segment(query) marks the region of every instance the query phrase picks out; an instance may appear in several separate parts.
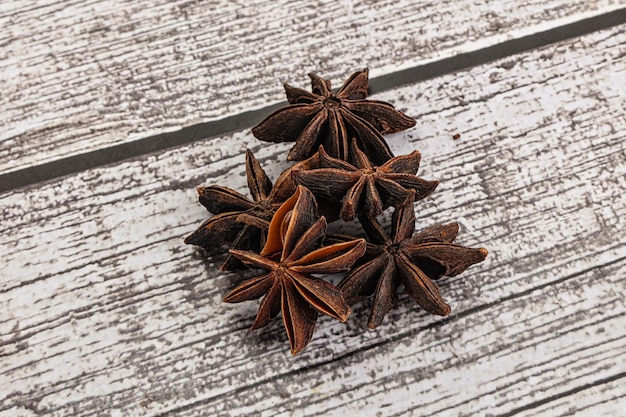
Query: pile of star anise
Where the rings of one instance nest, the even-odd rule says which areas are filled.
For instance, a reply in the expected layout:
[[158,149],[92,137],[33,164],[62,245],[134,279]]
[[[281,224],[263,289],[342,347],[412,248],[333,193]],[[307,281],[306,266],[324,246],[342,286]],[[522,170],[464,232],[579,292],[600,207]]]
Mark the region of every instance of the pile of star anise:
[[[287,158],[298,162],[280,175],[274,186],[250,150],[246,155],[246,174],[252,199],[224,186],[199,187],[199,200],[213,215],[184,241],[212,251],[227,243],[231,246],[221,269],[231,271],[252,268],[263,270],[261,276],[243,281],[224,298],[224,302],[235,303],[263,297],[252,329],[263,327],[281,312],[293,355],[299,352],[310,342],[319,312],[345,322],[351,313],[349,305],[370,297],[374,300],[367,326],[376,328],[396,302],[399,290],[404,289],[422,308],[434,314],[445,316],[451,312],[434,281],[445,275],[452,276],[485,259],[488,250],[469,248],[453,244],[459,230],[456,223],[432,227],[415,233],[414,203],[430,195],[438,185],[438,181],[429,181],[416,176],[421,156],[417,150],[408,155],[394,156],[381,135],[404,130],[415,125],[415,121],[385,102],[367,100],[368,73],[367,68],[351,75],[338,91],[333,92],[329,81],[311,73],[312,93],[284,84],[289,105],[273,113],[251,130],[259,140],[273,142],[296,142]],[[369,240],[343,235],[326,235],[327,223],[341,219],[347,221],[357,218]],[[390,233],[386,231],[376,218],[388,207],[394,208]],[[337,287],[324,280],[322,275],[343,272],[348,272]]]

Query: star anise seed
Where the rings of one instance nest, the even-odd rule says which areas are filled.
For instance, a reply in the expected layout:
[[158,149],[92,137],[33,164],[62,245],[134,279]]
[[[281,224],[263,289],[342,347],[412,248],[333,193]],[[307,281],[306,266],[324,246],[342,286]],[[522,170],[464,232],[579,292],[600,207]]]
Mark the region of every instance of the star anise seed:
[[438,181],[428,181],[416,176],[420,161],[420,154],[417,150],[408,155],[395,157],[378,167],[374,166],[353,139],[351,146],[351,154],[355,165],[329,156],[321,146],[319,152],[320,156],[319,169],[301,170],[293,170],[293,175],[297,183],[307,186],[319,200],[333,202],[341,201],[342,205],[339,216],[347,221],[354,219],[356,215],[365,214],[375,217],[381,214],[384,209],[401,204],[406,199],[408,195],[414,191],[416,200],[420,200],[431,194],[438,185]]
[[302,160],[313,154],[321,143],[331,156],[348,161],[349,151],[349,140],[352,136],[357,138],[362,149],[375,163],[382,164],[394,156],[381,134],[402,131],[415,125],[415,120],[398,111],[389,103],[373,100],[366,100],[368,85],[368,70],[364,69],[351,75],[337,92],[333,93],[330,82],[313,73],[309,74],[312,85],[312,92],[290,86],[284,85],[288,101],[291,105],[280,109],[270,115],[252,130],[254,136],[261,140],[271,142],[296,142],[288,156],[288,160]]
[[359,239],[320,247],[324,239],[326,227],[326,219],[318,215],[315,200],[311,192],[300,185],[292,196],[275,212],[268,229],[267,242],[260,253],[230,249],[230,253],[252,267],[268,270],[268,273],[246,281],[241,284],[225,297],[223,301],[232,303],[255,299],[265,295],[262,301],[252,329],[263,327],[281,311],[293,355],[301,351],[310,342],[317,319],[318,313],[326,314],[343,322],[347,320],[350,310],[340,290],[331,284],[310,274],[328,274],[349,270],[356,260],[364,254],[366,247],[365,239]]
[[[246,170],[248,187],[252,196],[253,200],[227,187],[217,186],[202,187],[198,188],[199,202],[215,215],[207,220],[194,232],[185,239],[185,243],[197,245],[209,251],[215,249],[224,243],[232,243],[231,247],[235,249],[258,251],[264,245],[266,238],[266,230],[275,211],[284,201],[292,195],[296,187],[292,180],[291,169],[310,169],[318,166],[318,158],[317,154],[310,158],[295,165],[283,173],[276,181],[276,185],[272,188],[272,183],[251,151],[246,150]],[[246,269],[245,265],[229,253],[222,265],[222,270],[231,270]]]
[[444,275],[453,276],[462,272],[472,265],[484,260],[489,252],[483,248],[474,249],[452,244],[458,233],[458,227],[456,223],[428,228],[414,235],[415,217],[412,198],[408,197],[404,204],[396,208],[392,218],[392,230],[390,238],[375,218],[366,215],[358,217],[372,244],[367,246],[366,262],[351,271],[339,285],[346,299],[351,304],[374,294],[373,306],[369,318],[368,327],[375,328],[380,324],[387,313],[397,302],[397,292],[400,285],[404,285],[405,290],[423,308],[430,313],[445,316],[450,313],[450,308],[441,297],[438,287],[433,281]]

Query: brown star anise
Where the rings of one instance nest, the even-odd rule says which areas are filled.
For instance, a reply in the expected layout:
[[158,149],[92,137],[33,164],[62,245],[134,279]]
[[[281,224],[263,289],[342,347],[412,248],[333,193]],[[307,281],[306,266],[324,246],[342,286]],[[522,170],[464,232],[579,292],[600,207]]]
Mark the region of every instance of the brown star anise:
[[[232,243],[232,248],[257,251],[265,244],[266,236],[266,230],[275,211],[295,190],[291,175],[291,170],[284,172],[276,182],[276,186],[272,187],[272,183],[251,151],[246,150],[246,170],[248,186],[254,201],[231,189],[220,186],[199,187],[199,202],[215,215],[203,223],[198,229],[185,239],[185,243],[200,246],[207,250],[211,250],[225,243]],[[221,266],[222,270],[238,270],[246,267],[237,259],[229,254]],[[292,169],[309,169],[318,165],[317,154],[312,157],[295,165]]]
[[260,253],[230,249],[230,253],[252,267],[268,270],[268,273],[246,281],[241,284],[225,297],[223,301],[233,303],[256,299],[265,294],[251,329],[263,327],[282,310],[283,321],[290,342],[292,354],[297,354],[310,342],[319,312],[345,322],[350,312],[349,307],[339,289],[327,282],[310,274],[326,274],[349,270],[356,260],[364,254],[366,247],[365,239],[359,239],[320,247],[325,237],[326,219],[318,215],[315,200],[311,192],[300,185],[294,195],[290,198],[277,210],[270,223],[266,244]]
[[438,181],[428,181],[416,176],[421,157],[419,152],[415,151],[409,155],[394,157],[381,166],[374,166],[353,140],[351,144],[351,158],[356,166],[336,158],[330,157],[320,146],[319,155],[319,168],[304,170],[297,169],[292,171],[296,182],[309,188],[319,200],[334,202],[343,201],[339,216],[347,221],[354,219],[358,214],[367,214],[372,217],[380,215],[384,209],[403,203],[409,194],[415,192],[415,199],[420,200],[431,194],[438,185]]
[[445,316],[450,313],[450,307],[443,301],[437,286],[433,281],[444,275],[451,276],[459,274],[473,264],[483,261],[489,252],[483,248],[475,249],[452,244],[458,233],[458,227],[456,223],[428,228],[421,232],[413,235],[415,227],[415,215],[413,209],[413,199],[409,196],[403,204],[395,209],[392,219],[392,232],[390,238],[375,218],[366,215],[359,218],[364,229],[373,244],[368,246],[367,262],[352,270],[339,285],[347,301],[353,303],[374,294],[373,306],[367,327],[374,328],[380,324],[387,313],[396,303],[398,287],[403,284],[406,292],[430,313]]
[[351,75],[337,92],[333,93],[330,82],[312,73],[308,75],[312,81],[312,93],[305,90],[284,84],[289,106],[278,110],[270,115],[252,130],[254,136],[263,141],[276,142],[296,142],[288,156],[288,160],[302,160],[313,154],[321,143],[331,156],[348,161],[349,151],[349,138],[357,137],[360,146],[373,162],[382,164],[394,156],[381,135],[401,131],[415,125],[415,120],[398,111],[390,104],[382,101],[366,100],[368,85],[368,70],[364,69]]

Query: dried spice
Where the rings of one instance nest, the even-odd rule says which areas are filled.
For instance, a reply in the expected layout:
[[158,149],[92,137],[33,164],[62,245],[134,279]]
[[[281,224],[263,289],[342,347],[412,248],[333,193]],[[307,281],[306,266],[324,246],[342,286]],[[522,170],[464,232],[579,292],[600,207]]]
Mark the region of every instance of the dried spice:
[[[232,243],[232,248],[244,250],[253,250],[258,251],[265,244],[267,227],[275,211],[293,192],[295,186],[291,180],[291,172],[287,171],[281,175],[273,188],[272,183],[251,151],[246,150],[246,170],[248,187],[252,196],[252,200],[229,188],[218,186],[202,187],[198,188],[200,202],[207,210],[215,215],[206,221],[194,232],[185,239],[185,243],[197,245],[209,250],[226,243]],[[241,262],[229,254],[221,266],[222,270],[234,270],[246,268]],[[317,166],[317,157],[302,161],[295,169],[310,169]]]
[[375,328],[380,325],[387,312],[396,304],[398,288],[403,285],[406,292],[417,301],[420,306],[432,314],[447,316],[450,312],[450,308],[441,297],[438,287],[433,281],[444,275],[453,276],[462,272],[472,265],[485,259],[488,252],[483,248],[475,249],[452,244],[458,233],[458,227],[456,223],[428,228],[414,235],[415,217],[413,206],[413,200],[410,196],[403,204],[396,208],[392,218],[392,231],[390,237],[383,229],[379,222],[371,216],[361,216],[359,220],[373,245],[368,246],[368,261],[351,271],[338,286],[350,304],[374,295],[373,306],[369,318],[368,327]]
[[347,320],[350,310],[340,290],[323,280],[310,274],[326,274],[349,270],[355,261],[364,254],[366,247],[365,239],[357,239],[320,248],[325,236],[326,220],[318,215],[315,200],[310,191],[303,187],[298,187],[297,192],[277,210],[270,223],[266,244],[260,253],[230,249],[230,253],[252,267],[268,270],[267,274],[245,281],[224,298],[225,302],[235,303],[255,299],[265,295],[251,329],[263,327],[281,311],[285,328],[290,342],[292,354],[297,354],[310,342],[317,319],[318,313],[326,314],[343,322]]
[[[299,161],[279,175],[274,186],[250,150],[246,155],[246,173],[252,200],[224,186],[199,187],[200,201],[214,215],[184,241],[211,250],[226,243],[232,244],[222,269],[232,270],[250,267],[266,270],[264,274],[241,283],[224,298],[225,302],[236,303],[263,297],[252,329],[262,328],[281,312],[293,354],[300,352],[310,341],[320,312],[345,323],[350,313],[350,304],[372,297],[373,303],[368,324],[371,329],[377,327],[397,301],[399,291],[403,289],[424,309],[434,314],[447,316],[451,308],[443,299],[435,282],[443,276],[454,276],[486,258],[487,249],[465,247],[453,244],[459,230],[456,223],[432,227],[415,234],[414,202],[431,195],[439,181],[428,181],[417,176],[421,156],[417,150],[407,155],[395,157],[381,135],[408,129],[416,122],[393,108],[392,104],[367,99],[368,69],[353,73],[337,92],[333,93],[330,82],[311,73],[312,93],[284,84],[289,106],[274,112],[252,130],[256,138],[271,142],[295,142],[287,159]],[[347,235],[326,235],[326,224],[340,217],[347,221],[358,218],[370,242]],[[376,218],[388,207],[394,207],[391,231],[388,235]],[[325,281],[321,275],[342,272],[348,273],[337,287]]]
[[381,135],[401,131],[415,125],[415,120],[398,111],[389,103],[366,99],[369,82],[368,77],[368,70],[364,69],[351,75],[337,92],[333,93],[330,82],[313,73],[309,74],[312,85],[312,92],[284,84],[289,106],[278,110],[252,129],[254,136],[263,141],[274,142],[296,142],[288,156],[288,160],[302,160],[312,155],[321,143],[331,156],[348,161],[350,138],[357,138],[359,145],[372,161],[378,164],[382,164],[394,156]]
[[438,185],[438,181],[428,181],[416,176],[421,157],[419,152],[415,151],[409,155],[394,157],[379,167],[374,166],[353,139],[351,146],[351,155],[354,165],[336,158],[330,157],[320,146],[319,169],[293,170],[293,175],[297,183],[301,184],[309,188],[317,198],[332,202],[342,201],[339,216],[347,221],[354,219],[356,215],[367,214],[372,217],[380,215],[384,209],[403,203],[409,194],[414,192],[416,200],[420,200],[431,194]]

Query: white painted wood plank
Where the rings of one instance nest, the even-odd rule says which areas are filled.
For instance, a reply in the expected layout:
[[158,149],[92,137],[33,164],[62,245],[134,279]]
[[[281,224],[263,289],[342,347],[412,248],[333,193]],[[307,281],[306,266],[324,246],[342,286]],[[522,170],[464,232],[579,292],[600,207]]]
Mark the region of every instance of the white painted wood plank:
[[[357,306],[348,326],[321,319],[312,343],[300,356],[291,359],[280,322],[253,334],[247,333],[258,304],[225,305],[219,300],[237,281],[236,276],[216,273],[214,258],[207,261],[180,241],[207,215],[195,202],[195,185],[223,182],[243,191],[243,149],[253,146],[273,178],[287,165],[282,161],[289,145],[261,145],[246,131],[113,166],[93,170],[45,185],[0,196],[3,209],[0,286],[0,368],[0,406],[2,415],[166,415],[243,415],[354,414],[385,405],[383,415],[412,410],[417,415],[443,410],[450,415],[508,413],[533,402],[624,372],[624,302],[626,190],[625,92],[624,88],[626,36],[623,27],[377,96],[394,102],[420,120],[416,129],[388,138],[397,154],[419,148],[423,154],[422,176],[443,181],[435,194],[417,207],[418,223],[425,225],[457,220],[462,224],[461,244],[490,248],[487,262],[442,283],[442,291],[454,310],[449,320],[429,317],[405,299],[375,332],[366,330],[366,306]],[[615,391],[600,391],[598,400],[613,398]],[[596,412],[611,410],[599,403]]]
[[[623,277],[626,272],[626,260],[622,258],[619,267],[602,268],[550,286],[549,297],[541,289],[487,308],[475,314],[458,317],[453,324],[430,326],[408,325],[399,343],[388,343],[368,349],[364,352],[358,351],[317,367],[303,375],[295,373],[250,390],[248,395],[226,396],[212,401],[202,402],[177,414],[183,416],[200,416],[207,411],[233,411],[233,415],[248,415],[258,411],[262,415],[315,415],[344,416],[348,413],[363,414],[375,409],[385,416],[407,415],[505,415],[508,411],[520,409],[538,400],[565,391],[565,387],[596,381],[599,374],[626,372],[626,353],[623,348],[626,337],[626,329],[623,325],[626,305],[623,296],[626,290]],[[608,280],[597,280],[598,273],[608,274]],[[622,314],[616,315],[602,310],[605,306]],[[569,399],[570,407],[577,402],[575,397]],[[276,392],[276,384],[285,391]]]
[[281,83],[286,81],[299,86],[306,85],[306,72],[317,71],[338,83],[354,70],[369,65],[374,76],[475,49],[625,6],[624,0],[571,1],[505,0],[497,3],[462,0],[451,2],[382,1],[374,4],[348,1],[297,2],[260,0],[243,4],[226,1],[201,2],[177,1],[139,1],[33,0],[4,2],[0,7],[0,91],[0,172],[7,172],[95,149],[223,117],[284,100]]

